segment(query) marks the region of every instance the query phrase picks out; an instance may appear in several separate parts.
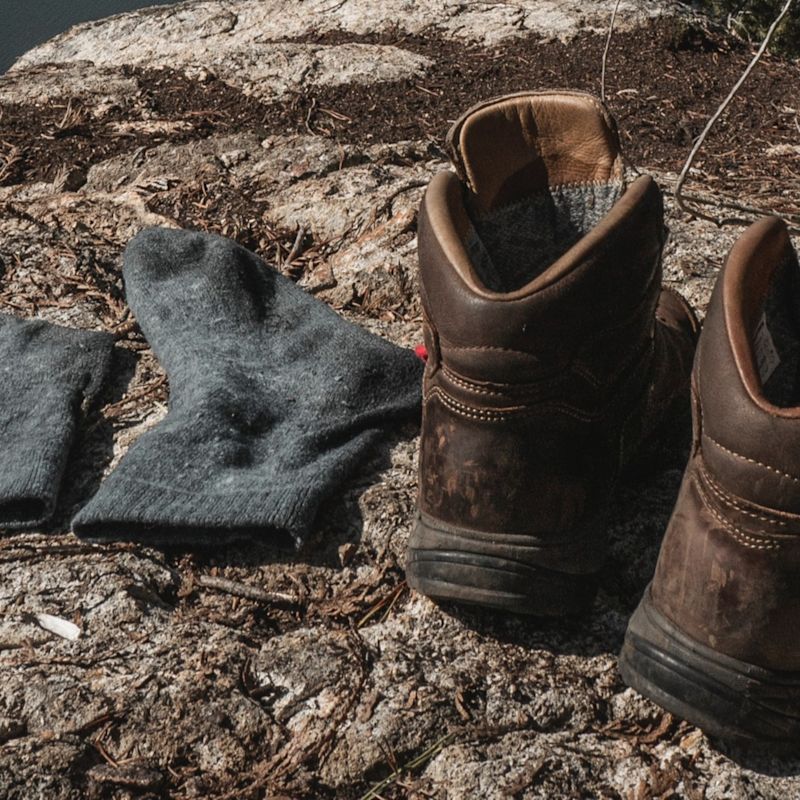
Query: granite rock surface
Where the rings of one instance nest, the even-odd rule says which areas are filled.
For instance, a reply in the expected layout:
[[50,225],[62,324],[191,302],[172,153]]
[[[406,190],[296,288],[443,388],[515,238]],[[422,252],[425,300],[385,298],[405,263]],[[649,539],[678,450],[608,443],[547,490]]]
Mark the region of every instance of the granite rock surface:
[[[137,437],[164,416],[168,394],[165,378],[125,306],[120,273],[124,243],[145,225],[189,225],[236,237],[345,315],[402,345],[420,342],[420,309],[416,291],[415,213],[426,181],[447,165],[439,130],[412,140],[375,135],[369,143],[326,134],[318,120],[367,113],[370,106],[315,109],[298,129],[269,123],[279,103],[291,109],[299,92],[356,84],[379,105],[389,84],[423,88],[436,56],[403,46],[404,37],[426,37],[490,57],[502,44],[604,35],[612,3],[567,1],[333,0],[196,0],[81,25],[26,54],[0,82],[0,107],[22,120],[51,119],[41,153],[66,153],[56,170],[32,162],[14,179],[24,145],[0,150],[0,305],[7,311],[115,333],[122,355],[101,407],[92,414],[73,455],[59,517],[49,531],[0,538],[0,793],[7,800],[107,798],[586,798],[739,800],[800,797],[800,759],[755,758],[724,750],[624,686],[615,667],[627,620],[649,579],[683,466],[669,462],[622,485],[613,503],[610,558],[595,607],[587,619],[545,622],[439,607],[405,588],[402,565],[416,491],[416,430],[402,430],[323,511],[313,542],[298,555],[274,551],[261,544],[199,552],[85,544],[68,533],[68,520]],[[702,311],[725,253],[741,229],[688,218],[668,199],[667,279]],[[618,31],[635,31],[653,18],[684,14],[670,4],[622,0]],[[37,624],[40,613],[63,617],[81,629],[77,640],[63,639]],[[70,148],[83,135],[89,142],[71,162]],[[668,188],[675,176],[662,170],[655,177]]]

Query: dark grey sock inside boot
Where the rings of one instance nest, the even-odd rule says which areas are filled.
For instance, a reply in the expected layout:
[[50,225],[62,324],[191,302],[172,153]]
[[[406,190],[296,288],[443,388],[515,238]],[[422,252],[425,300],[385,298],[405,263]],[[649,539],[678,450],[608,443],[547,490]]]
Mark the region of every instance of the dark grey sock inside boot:
[[167,417],[137,441],[72,524],[77,534],[94,538],[131,538],[157,543],[211,543],[256,532],[264,536],[288,533],[299,546],[310,530],[319,505],[361,462],[367,449],[397,420],[414,418],[419,412],[422,364],[416,356],[349,323],[235,243],[213,235],[152,228],[136,236],[125,252],[124,276],[128,301],[143,331],[170,378],[170,402]]
[[113,338],[108,334],[68,329],[39,320],[25,320],[0,313],[0,529],[30,528],[40,525],[52,515],[82,404],[88,404],[95,397],[110,366]]

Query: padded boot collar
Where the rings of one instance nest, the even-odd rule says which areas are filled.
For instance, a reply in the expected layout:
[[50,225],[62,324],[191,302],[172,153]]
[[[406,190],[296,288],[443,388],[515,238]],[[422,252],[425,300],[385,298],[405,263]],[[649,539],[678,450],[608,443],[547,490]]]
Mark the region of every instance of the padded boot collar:
[[474,194],[476,207],[485,212],[507,205],[533,192],[550,187],[591,184],[623,181],[623,166],[616,124],[603,104],[595,97],[582,92],[560,91],[556,92],[524,92],[492,99],[472,107],[459,118],[449,131],[447,141],[449,153],[460,177]]
[[757,327],[762,319],[767,295],[779,268],[797,269],[797,261],[785,224],[777,218],[766,218],[752,225],[733,246],[715,287],[705,320],[694,369],[694,377],[699,399],[697,439],[704,461],[717,481],[730,493],[767,507],[798,514],[800,510],[800,494],[797,490],[800,480],[800,407],[777,407],[766,398],[759,373],[756,355]]
[[[423,202],[425,221],[444,252],[450,267],[471,293],[487,300],[506,303],[516,301],[546,289],[588,262],[596,259],[608,245],[608,240],[626,234],[629,229],[647,227],[653,229],[652,243],[660,249],[663,242],[662,214],[660,192],[652,178],[645,176],[639,177],[596,228],[580,240],[539,276],[521,288],[512,292],[500,293],[485,289],[475,272],[464,242],[471,224],[465,211],[461,184],[451,173],[443,172],[435,176],[428,187]],[[635,285],[639,276],[634,274],[628,282]],[[624,293],[624,283],[618,290]]]
[[793,254],[786,223],[776,217],[766,217],[749,227],[732,248],[722,277],[724,318],[734,360],[744,387],[751,400],[765,412],[779,416],[800,419],[800,408],[778,408],[763,396],[753,344],[769,290],[777,271]]

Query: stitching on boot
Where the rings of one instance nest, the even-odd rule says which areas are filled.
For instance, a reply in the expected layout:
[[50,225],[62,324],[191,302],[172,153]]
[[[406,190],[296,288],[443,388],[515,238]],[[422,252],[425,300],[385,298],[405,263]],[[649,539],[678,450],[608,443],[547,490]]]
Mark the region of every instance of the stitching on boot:
[[454,384],[464,389],[477,394],[492,396],[499,396],[503,393],[498,390],[494,390],[481,387],[458,377],[448,369],[445,367],[443,371],[448,380]]
[[444,337],[440,335],[440,340],[447,349],[463,351],[495,351],[513,353],[527,357],[538,363],[540,359],[533,354],[528,352],[515,349],[495,346],[471,346],[457,345],[452,343]]
[[[489,394],[500,395],[504,394],[504,390],[524,390],[532,394],[552,384],[562,381],[562,375],[549,376],[544,378],[540,382],[514,384],[505,382],[493,381],[482,384],[472,381],[462,376],[447,365],[443,365],[442,370],[444,375],[453,383],[467,390],[480,394]],[[495,389],[487,388],[488,386],[499,387]]]
[[426,404],[430,398],[438,398],[449,410],[466,417],[491,422],[499,422],[515,412],[525,411],[524,407],[520,406],[506,409],[482,409],[467,405],[451,397],[443,390],[438,387],[433,387],[425,397]]
[[[730,494],[718,483],[714,480],[703,464],[700,468],[702,477],[707,484],[712,493],[723,503],[745,515],[753,519],[778,526],[785,527],[788,523],[784,518],[784,520],[771,516],[756,513],[747,509],[743,504],[747,502],[745,499]],[[791,514],[789,518],[800,522],[800,517]]]
[[703,436],[723,451],[735,457],[756,465],[760,466],[778,475],[789,479],[800,484],[800,478],[789,473],[781,470],[732,450],[711,437],[709,434],[704,432]]
[[442,373],[448,381],[465,390],[475,394],[505,398],[523,403],[531,403],[542,402],[543,397],[554,390],[558,385],[564,382],[564,374],[548,376],[536,382],[518,383],[511,383],[496,381],[488,381],[482,384],[464,377],[446,365],[442,365]]
[[694,482],[695,486],[707,509],[727,532],[728,531],[739,544],[750,549],[763,550],[778,550],[782,548],[782,544],[748,534],[725,518],[721,514],[714,506],[710,498],[695,477]]
[[581,422],[588,423],[600,419],[603,415],[591,415],[559,404],[547,403],[535,408],[527,408],[523,406],[517,406],[500,409],[496,408],[488,409],[482,409],[462,403],[449,395],[439,387],[433,387],[424,398],[425,403],[434,398],[438,398],[450,411],[465,417],[490,422],[501,422],[513,416],[537,416],[553,411],[573,418]]

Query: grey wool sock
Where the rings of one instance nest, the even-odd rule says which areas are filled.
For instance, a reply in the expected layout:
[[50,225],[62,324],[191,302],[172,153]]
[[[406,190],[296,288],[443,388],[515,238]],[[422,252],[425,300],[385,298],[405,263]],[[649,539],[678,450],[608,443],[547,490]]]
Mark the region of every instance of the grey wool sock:
[[94,539],[128,538],[158,544],[212,544],[249,534],[284,541],[287,533],[298,547],[311,529],[320,502],[348,477],[391,423],[419,415],[422,364],[416,356],[348,322],[234,242],[214,235],[155,227],[138,234],[125,251],[123,272],[128,302],[170,381],[168,416],[136,442],[72,524],[76,534]]
[[36,527],[48,520],[53,512],[82,405],[88,405],[97,395],[110,365],[114,339],[109,334],[69,329],[36,319],[23,320],[7,314],[0,314],[0,530]]

